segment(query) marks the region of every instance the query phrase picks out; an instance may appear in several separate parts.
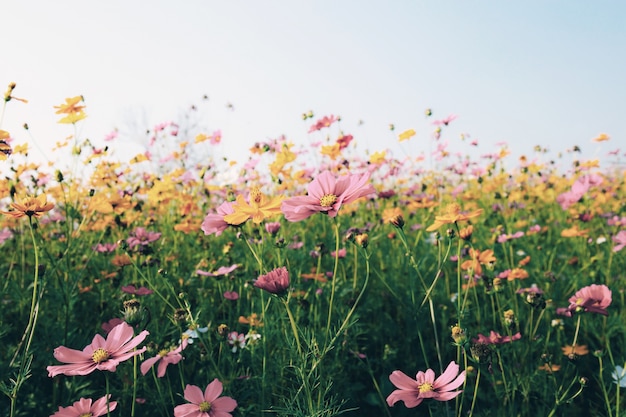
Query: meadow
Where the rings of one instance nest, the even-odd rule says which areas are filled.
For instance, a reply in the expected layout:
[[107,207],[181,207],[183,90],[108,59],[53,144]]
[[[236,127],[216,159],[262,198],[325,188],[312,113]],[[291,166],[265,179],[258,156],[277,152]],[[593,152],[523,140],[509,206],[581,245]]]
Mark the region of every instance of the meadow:
[[[340,118],[306,113],[301,116],[311,135],[320,141],[302,151],[285,137],[253,145],[240,166],[211,156],[222,140],[221,134],[167,121],[147,132],[144,152],[124,159],[113,151],[120,138],[111,133],[104,141],[111,146],[95,147],[78,128],[88,112],[80,96],[67,99],[50,112],[69,129],[47,164],[31,162],[29,140],[14,140],[10,132],[0,130],[0,211],[0,416],[183,416],[206,417],[253,416],[610,416],[624,415],[623,389],[626,385],[626,314],[623,310],[626,261],[626,172],[624,166],[577,158],[577,146],[568,151],[569,163],[538,146],[533,154],[512,162],[505,144],[472,159],[441,146],[452,118],[431,119],[433,152],[421,157],[394,158],[382,152],[356,153],[352,135],[340,131]],[[22,105],[11,84],[5,94],[1,120],[11,117],[11,106]],[[394,139],[410,144],[416,131],[397,132],[390,127]],[[608,135],[599,135],[594,142],[610,142]]]

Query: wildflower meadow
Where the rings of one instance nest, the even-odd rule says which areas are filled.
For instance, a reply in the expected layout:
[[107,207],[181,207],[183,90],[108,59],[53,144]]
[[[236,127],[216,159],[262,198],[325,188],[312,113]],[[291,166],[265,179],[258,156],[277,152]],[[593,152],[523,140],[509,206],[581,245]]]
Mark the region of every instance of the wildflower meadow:
[[[144,150],[132,156],[116,130],[96,146],[81,125],[90,112],[83,97],[75,95],[50,108],[50,116],[68,128],[44,162],[34,162],[33,147],[37,141],[28,125],[22,132],[0,131],[0,392],[0,416],[172,416],[181,417],[280,416],[625,416],[626,360],[626,314],[623,309],[626,262],[626,173],[623,150],[613,150],[602,162],[580,158],[580,149],[548,150],[538,145],[532,155],[512,159],[505,144],[486,150],[470,138],[448,138],[449,125],[463,121],[426,109],[429,151],[410,156],[357,148],[358,136],[342,130],[340,116],[302,114],[304,147],[282,137],[255,144],[235,161],[217,157],[223,133],[186,120],[160,123],[136,141]],[[12,106],[29,106],[12,83],[5,92],[0,122],[11,117]],[[388,137],[409,149],[417,139],[414,128],[399,132],[391,125]],[[585,146],[611,145],[610,136],[601,134]],[[457,151],[456,141],[477,151],[474,156]]]

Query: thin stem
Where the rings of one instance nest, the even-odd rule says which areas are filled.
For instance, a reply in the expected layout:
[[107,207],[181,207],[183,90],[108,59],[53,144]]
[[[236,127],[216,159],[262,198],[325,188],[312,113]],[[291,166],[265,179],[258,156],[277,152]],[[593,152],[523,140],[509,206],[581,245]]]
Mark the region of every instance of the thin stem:
[[299,336],[298,330],[292,313],[289,307],[288,300],[289,299],[285,299],[284,302],[285,307],[288,315],[291,327],[296,343],[298,350],[299,355],[302,356],[302,351]]
[[478,389],[481,375],[481,369],[479,366],[477,376],[472,402],[470,410],[468,417],[472,417],[474,409],[476,402]]

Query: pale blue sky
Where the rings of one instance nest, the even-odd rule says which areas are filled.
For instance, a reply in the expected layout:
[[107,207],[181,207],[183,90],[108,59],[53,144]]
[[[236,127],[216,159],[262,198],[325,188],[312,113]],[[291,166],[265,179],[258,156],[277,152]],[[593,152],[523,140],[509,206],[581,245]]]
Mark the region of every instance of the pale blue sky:
[[[89,108],[82,134],[97,143],[116,126],[124,132],[133,120],[145,119],[149,126],[178,117],[190,104],[199,104],[204,93],[211,99],[201,109],[201,119],[208,130],[223,129],[224,154],[241,160],[241,149],[283,134],[296,143],[306,143],[308,124],[301,121],[301,113],[313,109],[317,116],[340,114],[344,132],[353,134],[360,148],[378,151],[390,147],[396,156],[416,151],[434,129],[424,117],[424,110],[432,107],[436,119],[452,113],[459,115],[444,135],[459,151],[465,149],[458,136],[463,132],[480,141],[482,152],[493,151],[495,142],[507,141],[514,152],[530,154],[535,144],[547,146],[556,153],[578,144],[586,157],[600,157],[619,147],[626,151],[626,24],[626,3],[619,1],[394,1],[218,1],[50,1],[4,1],[0,7],[2,26],[0,84],[18,83],[15,95],[31,100],[28,105],[10,102],[2,127],[19,140],[29,140],[20,127],[27,121],[37,141],[52,144],[72,132],[67,126],[56,125],[53,107],[66,97],[83,94]],[[391,139],[388,123],[395,123],[398,132],[413,127],[419,134],[400,148]],[[610,142],[592,144],[591,139],[604,131],[612,137]],[[228,101],[234,104],[235,111],[225,109]]]

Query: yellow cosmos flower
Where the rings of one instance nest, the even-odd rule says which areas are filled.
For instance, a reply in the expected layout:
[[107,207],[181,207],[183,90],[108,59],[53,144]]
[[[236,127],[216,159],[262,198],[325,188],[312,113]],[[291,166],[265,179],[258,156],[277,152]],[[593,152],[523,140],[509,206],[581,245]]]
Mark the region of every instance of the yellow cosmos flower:
[[379,152],[375,152],[371,155],[369,160],[371,164],[379,164],[384,162],[385,160],[386,155],[386,151],[383,151]]
[[563,237],[583,237],[587,236],[588,232],[588,230],[587,229],[583,230],[578,229],[578,228],[575,224],[573,227],[568,229],[564,229],[561,233],[562,238]]
[[601,134],[594,138],[593,141],[595,142],[599,142],[608,141],[610,138],[610,136],[604,133],[601,133]]
[[409,129],[399,134],[399,142],[405,141],[410,139],[411,138],[416,135],[416,133],[414,129]]
[[30,218],[34,216],[38,218],[42,216],[45,212],[50,211],[54,206],[53,202],[48,204],[46,194],[42,194],[37,197],[28,197],[23,199],[21,203],[11,203],[11,207],[16,210],[12,211],[0,211],[3,214],[15,218],[20,218],[26,216]]
[[281,214],[281,208],[282,198],[279,197],[271,199],[261,193],[258,187],[254,187],[250,192],[248,203],[242,195],[237,196],[236,202],[232,205],[234,212],[223,217],[224,221],[232,225],[238,225],[243,223],[249,219],[252,219],[254,223],[259,224],[265,219],[277,215]]
[[322,155],[327,155],[333,160],[334,160],[341,155],[341,149],[340,144],[336,143],[332,145],[322,146],[320,151]]
[[461,214],[461,209],[459,205],[455,203],[451,203],[444,209],[444,213],[440,215],[435,217],[435,222],[425,230],[428,232],[432,232],[438,229],[442,226],[446,224],[452,224],[456,223],[460,221],[466,221],[470,219],[478,216],[482,214],[483,210],[479,209],[469,213],[465,214]]
[[71,98],[66,98],[64,103],[58,106],[54,106],[55,109],[58,109],[55,114],[69,114],[82,112],[85,107],[84,105],[79,105],[79,103],[83,101],[83,96],[76,96]]
[[75,113],[71,113],[59,120],[58,123],[65,124],[73,124],[87,117],[87,115],[83,112],[82,111]]

